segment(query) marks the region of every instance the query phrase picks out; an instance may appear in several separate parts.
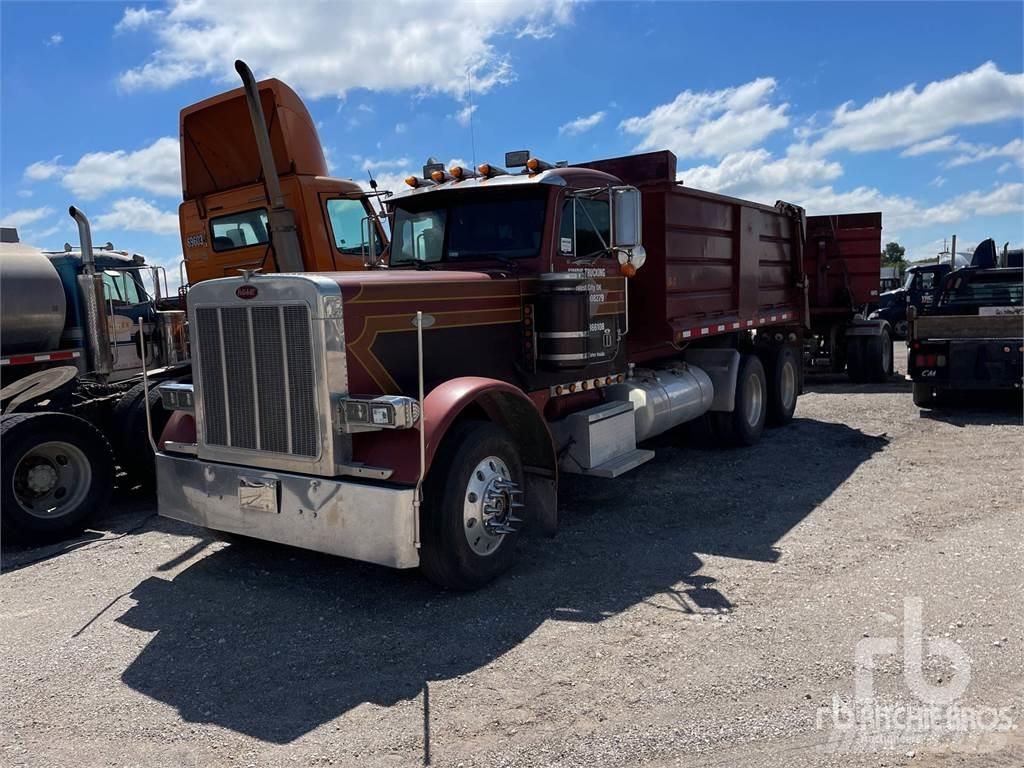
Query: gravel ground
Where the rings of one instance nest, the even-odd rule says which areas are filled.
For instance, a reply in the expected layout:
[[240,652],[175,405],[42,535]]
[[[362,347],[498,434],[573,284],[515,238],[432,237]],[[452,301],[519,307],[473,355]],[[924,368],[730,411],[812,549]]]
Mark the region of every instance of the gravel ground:
[[[960,706],[1001,708],[1016,725],[1024,726],[1024,542],[1021,535],[1023,438],[1019,401],[937,413],[918,412],[901,377],[883,385],[853,385],[831,378],[811,380],[791,426],[768,432],[757,447],[736,452],[706,451],[673,437],[659,440],[657,459],[615,482],[567,477],[562,493],[563,529],[554,540],[527,540],[516,570],[486,591],[467,595],[440,594],[416,576],[276,546],[215,543],[194,529],[154,517],[153,500],[122,495],[94,533],[53,548],[4,550],[0,594],[1,763],[10,766],[625,766],[955,766],[1024,765],[1024,729],[972,734],[955,747],[903,743],[876,751],[836,751],[831,702],[852,696],[855,647],[863,639],[898,638],[902,655],[905,598],[921,598],[924,636],[957,644],[967,655],[970,678]],[[874,691],[880,701],[915,704],[900,655],[879,655],[874,672]],[[922,675],[930,685],[951,684],[952,666],[927,643]]]

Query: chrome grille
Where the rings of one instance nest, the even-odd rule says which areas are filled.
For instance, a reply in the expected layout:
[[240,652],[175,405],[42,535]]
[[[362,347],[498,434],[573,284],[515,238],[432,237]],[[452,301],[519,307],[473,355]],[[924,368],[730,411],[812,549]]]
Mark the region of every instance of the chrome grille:
[[310,457],[318,456],[317,397],[308,306],[293,304],[245,306],[199,307],[196,311],[204,437],[205,444]]

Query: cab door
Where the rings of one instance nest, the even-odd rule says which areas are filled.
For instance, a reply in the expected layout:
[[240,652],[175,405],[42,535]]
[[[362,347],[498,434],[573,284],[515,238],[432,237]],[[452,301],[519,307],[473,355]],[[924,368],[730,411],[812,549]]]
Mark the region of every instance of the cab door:
[[375,247],[374,252],[379,260],[382,254],[386,243],[376,217],[366,209],[364,198],[352,198],[330,193],[319,193],[320,201],[329,240],[334,268],[340,270],[361,270],[366,268],[370,257],[370,236],[373,235]]

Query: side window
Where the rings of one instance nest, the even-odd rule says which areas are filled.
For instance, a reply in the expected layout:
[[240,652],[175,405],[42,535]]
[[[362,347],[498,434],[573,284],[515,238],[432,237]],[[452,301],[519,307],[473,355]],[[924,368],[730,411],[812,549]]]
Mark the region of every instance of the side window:
[[579,198],[568,198],[563,206],[559,240],[559,248],[562,253],[574,253],[577,258],[593,257],[599,255],[608,255],[603,252],[610,240],[609,208],[607,200]]
[[106,297],[118,306],[139,304],[143,301],[133,274],[111,270],[103,271],[103,280]]
[[428,211],[421,213],[411,214],[401,222],[400,241],[399,252],[401,261],[411,261],[436,262],[441,260],[444,240],[444,214],[436,211]]
[[211,220],[211,238],[213,250],[219,252],[268,243],[269,237],[267,228],[268,220],[266,209],[260,209],[229,214]]
[[918,288],[921,290],[933,290],[935,283],[935,274],[931,272],[926,272],[924,273],[919,273],[919,283]]
[[[372,221],[365,221],[368,214],[361,201],[353,199],[332,199],[327,201],[326,206],[335,245],[339,252],[347,254],[359,254],[367,243],[368,228],[376,231]],[[381,253],[382,245],[377,234],[377,253]]]

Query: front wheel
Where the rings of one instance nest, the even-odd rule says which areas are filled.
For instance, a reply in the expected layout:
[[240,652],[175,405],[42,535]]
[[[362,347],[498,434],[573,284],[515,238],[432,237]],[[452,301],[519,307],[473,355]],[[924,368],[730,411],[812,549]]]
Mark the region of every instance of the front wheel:
[[767,385],[763,365],[756,355],[744,354],[741,359],[737,377],[733,412],[711,412],[712,421],[717,438],[724,446],[731,447],[749,446],[758,442],[764,427],[767,413]]
[[433,463],[434,468],[424,487],[424,505],[421,511],[421,572],[431,581],[445,589],[472,590],[482,587],[508,569],[513,563],[522,515],[524,478],[522,465],[514,440],[508,432],[493,423],[476,421],[457,424],[446,437]]
[[94,513],[107,503],[113,486],[113,461],[109,444],[102,434],[89,422],[70,414],[45,412],[18,414],[5,417],[0,425],[0,450],[2,454],[2,489],[0,493],[4,528],[17,537],[29,539],[48,539],[64,537],[80,530]]

